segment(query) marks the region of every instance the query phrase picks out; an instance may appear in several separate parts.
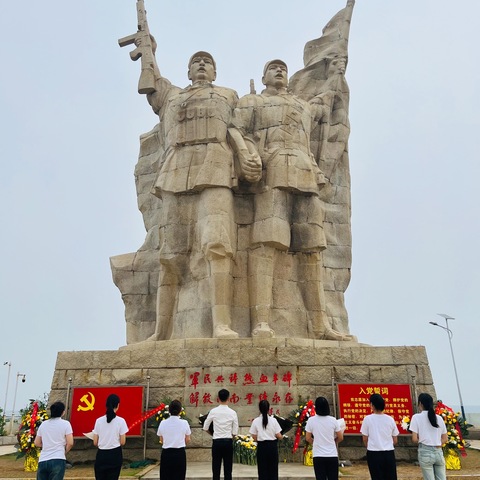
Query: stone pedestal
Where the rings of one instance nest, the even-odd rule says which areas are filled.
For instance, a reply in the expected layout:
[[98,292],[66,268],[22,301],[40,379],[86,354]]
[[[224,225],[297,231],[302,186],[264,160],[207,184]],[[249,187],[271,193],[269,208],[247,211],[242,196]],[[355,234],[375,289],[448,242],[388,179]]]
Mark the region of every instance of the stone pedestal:
[[[289,338],[247,338],[230,340],[208,339],[190,339],[140,343],[123,347],[116,351],[95,351],[59,352],[57,359],[50,397],[50,401],[61,400],[66,401],[69,377],[73,386],[146,385],[149,376],[149,410],[167,399],[181,399],[192,427],[192,441],[187,450],[189,461],[205,461],[210,459],[211,437],[200,428],[198,416],[207,412],[216,405],[216,394],[221,387],[231,391],[232,407],[238,412],[241,434],[247,434],[252,419],[258,415],[258,400],[262,395],[266,395],[275,413],[286,416],[297,407],[298,399],[314,399],[318,396],[325,396],[332,406],[337,393],[334,383],[411,383],[415,377],[418,392],[435,393],[425,348],[420,346],[373,347],[353,342],[339,342]],[[365,452],[360,436],[347,436],[340,446],[340,458],[352,460],[364,458]],[[90,440],[78,439],[68,458],[74,461],[94,460],[96,451]],[[143,459],[143,438],[128,438],[123,454],[127,460]],[[412,460],[416,455],[416,450],[408,438],[401,438],[396,453],[397,459]],[[159,445],[155,430],[147,428],[147,458],[159,459]]]

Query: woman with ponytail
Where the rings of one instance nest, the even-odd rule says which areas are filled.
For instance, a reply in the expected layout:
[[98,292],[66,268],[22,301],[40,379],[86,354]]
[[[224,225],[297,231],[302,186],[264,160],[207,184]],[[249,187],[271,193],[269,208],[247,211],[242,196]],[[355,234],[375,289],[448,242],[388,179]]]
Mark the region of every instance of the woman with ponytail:
[[274,417],[269,415],[270,405],[267,400],[260,400],[259,405],[260,415],[254,419],[249,432],[257,443],[257,467],[259,480],[278,480],[278,463],[279,459],[278,452],[278,439],[283,438],[280,425]]
[[93,432],[93,439],[94,445],[98,447],[94,468],[96,480],[118,480],[123,462],[122,447],[125,443],[128,430],[127,424],[124,419],[116,415],[120,402],[120,398],[115,394],[110,394],[106,401],[106,414],[96,420]]
[[428,393],[420,393],[418,400],[418,405],[420,413],[413,415],[409,428],[412,433],[412,438],[413,442],[418,443],[418,459],[424,480],[446,480],[446,475],[445,462],[442,449],[442,445],[447,442],[448,438],[445,424],[441,416],[435,414],[433,403],[433,399]]

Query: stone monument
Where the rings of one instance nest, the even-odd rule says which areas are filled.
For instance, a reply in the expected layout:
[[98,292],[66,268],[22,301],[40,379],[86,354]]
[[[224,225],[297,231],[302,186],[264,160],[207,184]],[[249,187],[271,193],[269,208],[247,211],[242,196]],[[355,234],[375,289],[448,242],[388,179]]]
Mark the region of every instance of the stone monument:
[[[147,231],[145,242],[137,252],[111,257],[112,274],[126,307],[127,345],[118,351],[92,352],[59,352],[50,398],[66,398],[67,385],[148,385],[148,408],[153,408],[166,399],[180,398],[192,420],[192,442],[187,451],[190,460],[209,460],[211,440],[194,420],[215,405],[218,389],[227,387],[245,434],[262,398],[269,399],[275,413],[288,416],[299,400],[324,396],[335,406],[335,383],[415,383],[420,390],[435,394],[424,347],[373,347],[361,344],[349,331],[344,295],[350,279],[351,257],[348,90],[345,78],[350,23],[354,4],[352,0],[327,23],[321,37],[305,44],[304,68],[288,79],[288,66],[283,59],[265,59],[262,81],[265,89],[258,94],[253,91],[240,99],[232,89],[215,85],[216,63],[210,52],[198,51],[188,61],[189,86],[182,89],[171,84],[160,72],[155,59],[156,43],[148,28],[143,0],[137,0],[138,32],[119,40],[120,46],[135,45],[131,58],[142,62],[138,92],[145,95],[159,121],[151,131],[140,137],[140,153],[135,172],[139,208]],[[355,459],[366,455],[360,439],[352,436],[341,445],[341,457]],[[142,439],[128,439],[125,458],[139,458],[145,448]],[[146,456],[158,458],[158,443],[154,431],[147,431]],[[87,445],[73,453],[84,460],[93,458],[95,452]],[[396,458],[412,459],[416,450],[404,448]]]
[[349,29],[353,6],[352,1],[324,27],[322,38],[307,43],[304,56],[305,68],[294,75],[288,86],[287,65],[281,60],[267,63],[262,80],[266,88],[260,95],[251,94],[239,100],[234,90],[214,85],[216,65],[211,53],[203,52],[193,54],[188,64],[189,87],[182,89],[174,86],[161,75],[155,59],[156,42],[149,32],[143,5],[139,2],[139,33],[120,40],[121,46],[136,43],[131,58],[143,60],[139,86],[160,121],[153,130],[141,137],[139,160],[135,170],[138,200],[147,232],[145,243],[137,252],[111,257],[112,275],[125,303],[127,343],[184,338],[230,338],[287,336],[333,340],[351,340],[343,295],[349,283],[351,262],[350,187],[348,156],[348,111],[349,93],[345,78]]

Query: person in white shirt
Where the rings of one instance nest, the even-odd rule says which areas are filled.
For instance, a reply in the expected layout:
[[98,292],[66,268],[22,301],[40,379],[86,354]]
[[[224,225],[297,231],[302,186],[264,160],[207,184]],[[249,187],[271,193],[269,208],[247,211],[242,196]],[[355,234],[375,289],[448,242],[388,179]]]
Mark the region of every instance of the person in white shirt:
[[169,411],[170,417],[160,422],[157,433],[162,444],[162,449],[160,463],[160,480],[185,480],[186,474],[186,452],[185,450],[186,444],[190,442],[191,434],[190,426],[186,420],[179,418],[182,408],[180,401],[174,399],[169,405]]
[[278,439],[282,438],[281,428],[277,420],[272,416],[268,415],[271,406],[267,400],[261,400],[259,403],[260,416],[254,419],[252,423],[249,431],[257,445],[257,467],[259,480],[278,480],[278,464],[279,460],[278,447]]
[[65,406],[62,402],[58,401],[50,406],[51,415],[49,419],[41,423],[38,429],[34,442],[35,446],[42,449],[40,455],[36,479],[39,480],[63,480],[64,478],[66,463],[66,454],[74,445],[71,423],[61,418],[65,410]]
[[[220,480],[221,467],[223,461],[224,473],[224,480],[232,480],[233,454],[233,437],[238,434],[238,420],[237,413],[227,405],[230,395],[229,391],[225,389],[221,389],[218,394],[219,405],[210,411],[203,425],[203,429],[213,436],[212,451],[212,472],[213,480]],[[209,426],[213,421],[213,435],[209,431]]]
[[433,398],[428,393],[421,393],[418,398],[418,405],[420,413],[413,415],[410,424],[409,429],[412,433],[412,439],[414,443],[418,443],[418,459],[424,480],[446,480],[446,475],[445,460],[443,455],[442,446],[448,441],[448,437],[446,427],[442,417],[436,414],[433,405]]
[[399,432],[394,419],[390,416],[384,413],[385,407],[385,401],[380,394],[372,394],[369,399],[372,413],[364,418],[360,431],[362,435],[363,443],[367,449],[367,462],[370,474],[371,480],[397,480],[396,459],[395,461],[394,446],[397,444]]
[[95,480],[118,480],[123,462],[122,446],[126,443],[126,435],[128,428],[124,419],[116,415],[118,409],[120,404],[120,398],[115,394],[111,394],[107,397],[106,404],[106,414],[96,420],[93,432],[93,443],[98,449],[94,466],[95,476]]
[[316,414],[308,419],[305,429],[306,433],[305,437],[307,442],[313,445],[313,461],[316,480],[326,479],[327,480],[338,480],[338,457],[337,444],[343,440],[343,433],[336,419],[330,415],[330,408],[326,397],[318,397],[315,402],[315,408]]

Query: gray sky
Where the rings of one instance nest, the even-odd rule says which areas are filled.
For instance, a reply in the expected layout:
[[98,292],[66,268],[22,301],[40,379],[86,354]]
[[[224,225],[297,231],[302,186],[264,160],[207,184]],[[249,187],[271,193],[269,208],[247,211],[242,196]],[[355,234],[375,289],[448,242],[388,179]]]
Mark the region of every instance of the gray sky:
[[[58,351],[114,350],[126,343],[123,303],[111,277],[108,257],[137,250],[146,235],[136,203],[133,172],[137,158],[140,134],[150,130],[157,121],[144,98],[136,93],[140,65],[129,60],[129,48],[118,48],[117,39],[136,31],[135,0],[84,0],[80,2],[48,1],[3,2],[0,21],[2,72],[0,76],[1,176],[0,202],[2,265],[0,273],[1,362],[12,361],[7,410],[11,414],[17,372],[26,374],[27,382],[18,382],[16,409],[49,390]],[[476,0],[439,1],[435,0],[357,0],[352,19],[347,77],[350,89],[353,256],[352,280],[346,295],[351,332],[370,345],[425,345],[439,398],[451,405],[459,404],[446,332],[430,325],[428,321],[444,322],[436,313],[446,313],[456,318],[450,323],[464,405],[480,405],[476,355],[480,347],[479,307],[480,278],[478,196],[480,135],[479,102],[478,26],[480,3]],[[208,50],[217,58],[217,84],[235,88],[241,96],[248,93],[250,77],[260,90],[262,67],[267,60],[280,57],[288,63],[291,75],[301,68],[304,43],[320,36],[324,24],[346,4],[346,0],[246,1],[227,4],[216,0],[146,1],[150,26],[159,44],[157,58],[162,74],[178,86],[187,86],[186,64],[193,51]],[[8,367],[0,365],[0,408],[4,406]]]

